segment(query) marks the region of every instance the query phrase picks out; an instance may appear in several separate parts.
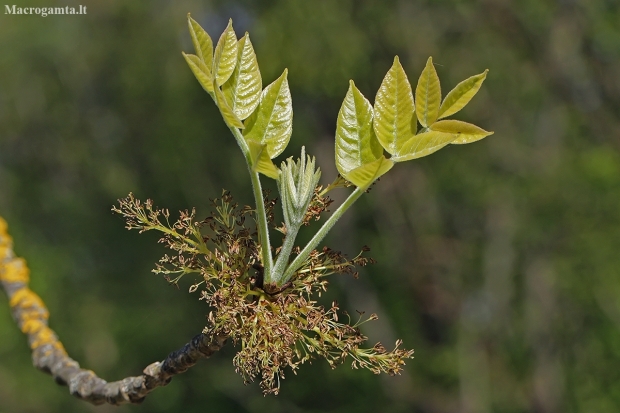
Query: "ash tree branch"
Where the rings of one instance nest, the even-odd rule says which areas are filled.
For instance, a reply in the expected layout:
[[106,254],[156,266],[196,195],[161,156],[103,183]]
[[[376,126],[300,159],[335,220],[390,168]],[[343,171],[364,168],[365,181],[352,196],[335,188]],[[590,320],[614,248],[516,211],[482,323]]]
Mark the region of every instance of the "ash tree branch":
[[126,378],[113,382],[107,382],[96,375],[93,371],[80,368],[79,364],[68,355],[54,331],[48,327],[49,312],[40,297],[28,288],[29,272],[25,260],[14,256],[11,237],[8,235],[6,222],[0,217],[0,283],[7,295],[13,318],[22,332],[27,336],[29,345],[32,351],[33,366],[52,375],[57,383],[68,386],[71,394],[81,399],[97,405],[107,403],[114,405],[142,402],[148,393],[158,387],[167,385],[174,376],[182,373],[194,365],[201,359],[208,358],[224,346],[227,336],[211,336],[203,334],[197,335],[180,349],[171,353],[162,362],[154,362],[145,368],[142,375]]

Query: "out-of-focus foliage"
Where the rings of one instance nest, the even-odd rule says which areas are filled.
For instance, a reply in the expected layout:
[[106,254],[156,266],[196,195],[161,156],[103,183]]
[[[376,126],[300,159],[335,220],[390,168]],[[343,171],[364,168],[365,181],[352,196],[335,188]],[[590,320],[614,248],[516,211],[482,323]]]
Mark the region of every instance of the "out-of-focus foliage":
[[[402,376],[392,379],[317,363],[284,382],[281,396],[263,398],[257,385],[243,386],[231,363],[231,347],[151,395],[143,405],[118,408],[113,411],[237,411],[528,412],[617,412],[620,405],[620,255],[620,3],[608,0],[540,1],[354,1],[178,1],[86,2],[87,16],[0,16],[0,212],[9,222],[17,253],[29,259],[33,287],[49,305],[52,325],[75,358],[110,380],[133,374],[187,341],[204,326],[205,306],[148,272],[162,251],[151,238],[124,231],[123,222],[109,211],[111,205],[130,191],[172,208],[197,207],[198,217],[206,215],[210,199],[229,188],[239,202],[252,202],[243,159],[208,95],[199,88],[179,51],[193,48],[186,24],[187,11],[211,33],[221,33],[232,16],[238,38],[248,29],[267,85],[288,67],[296,124],[286,156],[298,153],[302,143],[318,160],[326,183],[335,176],[333,135],[339,108],[351,77],[364,96],[373,96],[396,54],[407,73],[419,73],[431,54],[443,84],[453,85],[483,68],[491,69],[486,82],[461,116],[496,133],[476,145],[446,147],[434,156],[397,165],[349,213],[325,242],[354,254],[368,240],[378,264],[364,268],[359,280],[335,279],[341,290],[326,299],[338,298],[343,309],[377,312],[382,320],[364,330],[371,339],[388,343],[400,337],[417,352]],[[6,299],[0,298],[0,393],[0,412],[92,411],[31,366],[26,342],[10,319]]]

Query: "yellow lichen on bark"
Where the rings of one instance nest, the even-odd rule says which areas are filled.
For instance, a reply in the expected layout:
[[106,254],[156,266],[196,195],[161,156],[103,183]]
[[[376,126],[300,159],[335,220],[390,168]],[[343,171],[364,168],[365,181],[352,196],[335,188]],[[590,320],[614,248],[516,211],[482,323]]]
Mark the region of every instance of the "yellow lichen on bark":
[[[7,282],[14,283],[16,282],[27,283],[29,282],[29,270],[24,259],[22,258],[12,258],[9,262],[4,264],[4,270],[0,274],[0,279]],[[0,249],[0,255],[2,252]]]
[[8,235],[7,230],[7,225],[5,220],[0,216],[0,264],[6,257],[8,252],[12,246],[12,238]]
[[33,350],[44,345],[50,345],[59,350],[65,352],[64,348],[53,331],[41,320],[32,319],[34,320],[28,320],[22,325],[21,329],[23,333],[28,335],[30,339],[30,348]]
[[48,313],[44,303],[40,297],[35,293],[27,287],[24,287],[14,293],[9,302],[10,307],[20,306],[22,311],[29,312],[33,310],[40,314],[39,317],[40,318],[48,319]]
[[29,337],[30,346],[32,350],[44,345],[49,345],[58,350],[65,352],[64,348],[53,331],[47,325],[49,313],[42,299],[27,286],[29,279],[29,271],[25,259],[14,257],[12,250],[12,239],[8,233],[6,221],[0,216],[0,281],[4,283],[22,285],[22,287],[10,294],[9,303],[21,331]]

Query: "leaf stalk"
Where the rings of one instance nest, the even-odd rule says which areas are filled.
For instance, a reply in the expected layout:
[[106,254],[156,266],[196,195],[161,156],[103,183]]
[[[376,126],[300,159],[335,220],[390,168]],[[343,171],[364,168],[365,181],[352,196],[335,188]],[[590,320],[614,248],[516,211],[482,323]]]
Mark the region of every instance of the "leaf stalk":
[[246,142],[239,129],[233,127],[229,127],[243,153],[247,164],[252,184],[254,198],[256,206],[256,220],[258,227],[260,246],[261,244],[261,256],[265,274],[270,274],[273,267],[273,259],[271,253],[271,248],[267,217],[263,199],[262,188],[258,172],[254,171],[252,167],[250,151]]
[[288,266],[278,284],[280,286],[291,278],[294,273],[300,268],[301,268],[312,252],[324,238],[342,216],[366,190],[366,187],[363,188],[357,187],[349,196],[328,219],[295,259]]

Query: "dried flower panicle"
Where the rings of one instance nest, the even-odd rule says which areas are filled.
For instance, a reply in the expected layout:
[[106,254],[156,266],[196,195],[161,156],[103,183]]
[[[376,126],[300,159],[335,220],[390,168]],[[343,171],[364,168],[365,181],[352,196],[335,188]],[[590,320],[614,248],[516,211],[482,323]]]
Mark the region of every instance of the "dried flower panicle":
[[[119,200],[119,206],[111,209],[126,218],[126,229],[138,229],[140,233],[155,229],[165,234],[157,241],[164,244],[170,249],[176,252],[176,255],[164,255],[157,264],[153,272],[162,274],[175,285],[185,274],[200,273],[206,282],[212,278],[218,278],[217,269],[226,267],[226,271],[247,275],[249,267],[257,260],[258,248],[255,241],[257,237],[255,231],[250,231],[245,225],[246,216],[254,211],[247,207],[240,209],[237,205],[232,203],[232,198],[228,192],[223,192],[222,197],[211,202],[216,212],[202,221],[195,221],[195,211],[180,211],[180,217],[174,223],[170,223],[170,214],[167,209],[154,208],[151,200],[142,203],[130,193],[128,197]],[[175,279],[169,279],[170,275],[176,275]]]
[[320,220],[320,216],[322,212],[329,211],[328,208],[333,202],[332,198],[322,195],[323,186],[317,186],[314,191],[314,194],[303,220],[303,225],[309,225],[313,218],[316,221]]
[[[341,253],[328,248],[312,252],[306,262],[280,292],[270,293],[263,290],[260,248],[256,228],[247,226],[247,222],[253,222],[255,211],[248,207],[239,209],[228,192],[224,192],[221,198],[213,201],[214,213],[202,221],[195,221],[195,211],[182,211],[178,220],[171,224],[168,210],[155,208],[150,200],[143,203],[130,195],[112,209],[126,218],[128,228],[142,232],[154,229],[164,233],[160,241],[176,253],[171,255],[164,255],[153,271],[162,274],[175,285],[186,274],[196,274],[200,277],[190,288],[190,292],[200,290],[200,299],[206,301],[210,308],[204,333],[229,336],[239,349],[233,360],[236,370],[248,383],[260,376],[263,392],[277,394],[287,366],[295,373],[299,366],[314,357],[324,357],[333,368],[350,356],[353,360],[353,368],[366,368],[375,373],[399,374],[406,359],[412,357],[414,351],[401,349],[399,340],[393,351],[387,351],[380,343],[369,349],[359,348],[367,339],[358,328],[364,323],[377,318],[375,314],[351,324],[339,321],[342,314],[335,301],[327,309],[312,298],[327,290],[326,276],[337,273],[356,275],[355,266],[373,263],[372,259],[361,256],[368,248],[350,260]],[[323,210],[330,204],[319,196],[320,189],[315,192],[314,211]],[[266,208],[272,202],[265,197]]]

